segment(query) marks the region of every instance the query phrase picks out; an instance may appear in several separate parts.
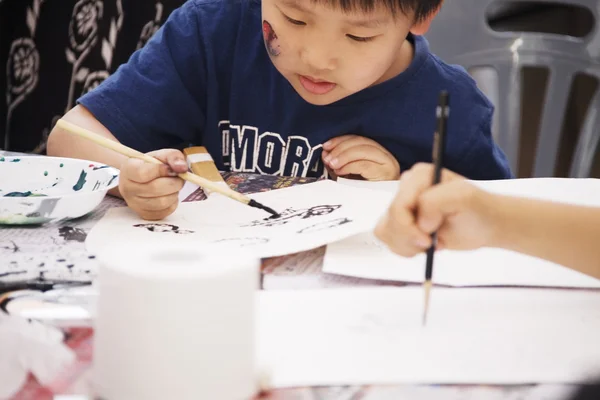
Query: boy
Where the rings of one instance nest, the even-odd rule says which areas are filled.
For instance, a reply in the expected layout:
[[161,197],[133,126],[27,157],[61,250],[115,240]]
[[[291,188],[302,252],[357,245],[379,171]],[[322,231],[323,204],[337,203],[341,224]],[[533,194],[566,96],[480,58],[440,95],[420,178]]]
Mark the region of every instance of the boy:
[[[446,65],[430,53],[423,35],[444,0],[191,0],[175,11],[154,38],[101,86],[79,99],[79,105],[64,118],[144,152],[193,144],[205,145],[220,169],[268,174],[316,177],[326,175],[326,166],[338,175],[354,174],[370,180],[392,180],[417,162],[430,160],[438,94],[443,89],[450,91],[452,115],[449,121],[446,166],[473,179],[497,179],[511,176],[505,157],[489,135],[493,108],[465,71]],[[160,150],[151,154],[168,164],[160,167],[122,157],[56,129],[50,135],[48,154],[84,158],[121,168],[119,191],[131,208],[146,219],[162,219],[175,210],[182,181],[171,177],[187,169],[180,151]]]

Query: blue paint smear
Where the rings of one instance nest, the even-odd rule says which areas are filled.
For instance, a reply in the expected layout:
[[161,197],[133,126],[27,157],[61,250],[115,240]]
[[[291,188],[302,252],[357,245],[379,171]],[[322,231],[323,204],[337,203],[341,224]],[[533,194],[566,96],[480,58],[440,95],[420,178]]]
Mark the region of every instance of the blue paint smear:
[[78,191],[82,189],[86,182],[86,178],[87,174],[83,169],[77,182],[73,187],[74,192],[75,191]]
[[3,196],[4,197],[44,197],[47,195],[43,194],[33,193],[30,191],[26,191],[28,192],[11,192]]
[[15,162],[19,162],[22,160],[18,158],[15,159],[14,159],[9,162],[17,163]]
[[107,165],[103,165],[105,166],[94,167],[93,169],[94,171],[102,169],[109,168],[109,166]]
[[0,157],[0,162],[4,162],[5,160],[5,158],[4,157]]

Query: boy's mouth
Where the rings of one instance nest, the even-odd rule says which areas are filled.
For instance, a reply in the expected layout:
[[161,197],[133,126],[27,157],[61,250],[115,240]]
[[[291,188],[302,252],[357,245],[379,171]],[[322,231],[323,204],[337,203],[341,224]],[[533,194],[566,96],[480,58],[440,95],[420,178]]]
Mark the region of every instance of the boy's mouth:
[[319,95],[323,95],[333,90],[336,86],[336,84],[331,82],[326,81],[310,77],[309,76],[299,75],[299,79],[301,84],[304,88],[304,89],[313,94]]

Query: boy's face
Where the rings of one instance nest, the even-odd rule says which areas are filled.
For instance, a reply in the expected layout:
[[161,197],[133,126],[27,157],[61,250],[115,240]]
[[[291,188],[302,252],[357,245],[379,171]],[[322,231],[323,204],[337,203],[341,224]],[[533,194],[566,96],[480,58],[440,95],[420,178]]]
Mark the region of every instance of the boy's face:
[[399,12],[394,16],[386,8],[380,7],[367,14],[360,12],[345,13],[341,10],[315,3],[310,0],[262,0],[263,34],[268,52],[276,68],[291,84],[304,100],[314,105],[327,105],[374,85],[394,77],[408,67],[413,57],[413,48],[406,40],[408,33],[423,34],[432,18],[417,25],[413,24],[413,17]]

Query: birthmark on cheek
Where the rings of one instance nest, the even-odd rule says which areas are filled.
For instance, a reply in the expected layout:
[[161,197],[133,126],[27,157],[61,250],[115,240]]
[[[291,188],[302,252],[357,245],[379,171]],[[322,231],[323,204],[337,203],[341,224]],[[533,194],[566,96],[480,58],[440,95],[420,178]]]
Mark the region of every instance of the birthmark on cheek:
[[274,57],[281,55],[281,51],[278,37],[277,36],[271,25],[268,21],[264,20],[263,23],[263,35],[265,43],[267,49],[269,54]]

